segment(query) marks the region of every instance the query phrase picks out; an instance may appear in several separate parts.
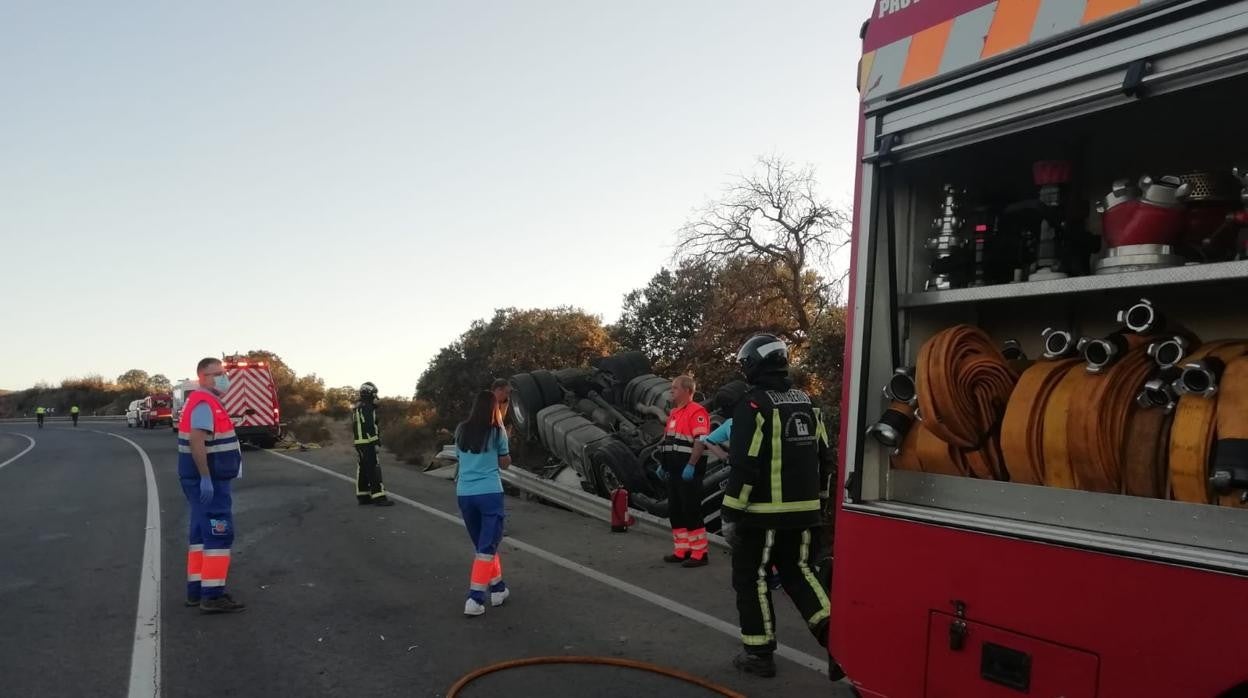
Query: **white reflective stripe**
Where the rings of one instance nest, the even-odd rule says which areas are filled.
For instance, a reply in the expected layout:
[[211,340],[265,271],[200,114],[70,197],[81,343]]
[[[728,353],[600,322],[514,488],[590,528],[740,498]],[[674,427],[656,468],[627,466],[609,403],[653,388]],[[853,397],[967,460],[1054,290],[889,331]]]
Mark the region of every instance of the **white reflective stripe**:
[[781,340],[776,342],[768,343],[758,348],[759,357],[765,357],[778,350],[786,350],[786,345]]
[[493,562],[494,556],[490,554],[485,554],[477,553],[474,558],[478,561],[489,562]]
[[231,549],[205,549],[203,552],[206,557],[229,557],[231,553]]
[[203,544],[190,544],[189,547],[189,552],[200,552],[204,550]]
[[503,581],[502,580],[502,576],[501,575],[497,577],[496,577],[491,580],[490,585],[493,586],[498,584]]
[[826,610],[830,608],[830,602],[825,591],[811,570],[807,563],[810,552],[810,545],[812,538],[811,532],[808,528],[802,532],[801,544],[799,554],[798,566],[804,578],[814,591],[821,604],[822,608]]
[[224,579],[218,580],[203,580],[201,583],[201,587],[206,588],[224,587],[226,583]]
[[[217,433],[218,432],[209,432],[214,435],[208,440],[213,441],[224,439],[237,439],[236,432],[232,429],[229,431]],[[178,439],[189,439],[191,435],[191,432],[178,431]]]
[[188,582],[197,582],[201,581],[201,574],[188,574]]
[[470,590],[475,591],[488,591],[488,584],[474,583],[470,583]]
[[770,560],[771,551],[775,541],[775,529],[768,529],[765,534],[764,546],[762,552],[760,565],[758,569],[756,586],[764,628],[764,634],[768,639],[768,643],[774,641],[775,637],[774,628],[771,616],[771,610],[769,600],[769,585],[766,578],[766,573]]
[[[234,452],[241,450],[238,442],[233,442],[228,444],[222,444],[214,446],[205,446],[205,454]],[[177,452],[189,454],[193,453],[190,446],[179,444]]]

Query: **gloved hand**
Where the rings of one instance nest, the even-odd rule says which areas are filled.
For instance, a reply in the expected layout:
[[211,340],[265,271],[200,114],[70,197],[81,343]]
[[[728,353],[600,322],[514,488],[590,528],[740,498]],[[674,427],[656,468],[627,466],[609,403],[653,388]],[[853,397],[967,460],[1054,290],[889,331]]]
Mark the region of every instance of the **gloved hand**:
[[722,521],[721,524],[720,534],[732,548],[736,548],[738,545],[737,531],[735,523],[727,521]]
[[682,472],[681,476],[684,481],[689,482],[693,480],[695,473],[695,464],[690,463],[685,466]]
[[661,481],[666,482],[671,478],[664,467],[660,466],[656,470],[657,475]]
[[200,493],[199,497],[201,504],[208,505],[212,500],[215,493],[215,489],[212,480],[210,476],[201,476],[199,486]]

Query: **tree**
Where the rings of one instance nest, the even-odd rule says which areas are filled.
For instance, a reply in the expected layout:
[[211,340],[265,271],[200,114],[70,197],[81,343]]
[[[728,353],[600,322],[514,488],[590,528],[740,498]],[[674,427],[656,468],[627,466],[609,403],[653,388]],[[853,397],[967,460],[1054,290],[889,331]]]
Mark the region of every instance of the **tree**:
[[325,389],[323,413],[328,417],[335,419],[342,419],[348,417],[357,397],[356,387],[347,386]]
[[613,338],[623,348],[643,351],[651,358],[655,372],[664,375],[685,370],[687,365],[695,359],[692,342],[704,324],[708,308],[715,293],[716,274],[714,268],[694,260],[685,260],[675,270],[661,269],[645,287],[633,290],[625,296],[620,318],[610,329]]
[[139,369],[131,369],[120,375],[117,380],[117,384],[126,392],[147,394],[150,390],[150,377],[147,372]]
[[301,378],[276,353],[266,350],[250,350],[244,354],[234,357],[241,360],[265,362],[271,373],[278,393],[278,399],[283,419],[293,419],[318,409],[324,397],[324,381],[314,374],[310,374]]
[[740,260],[772,266],[776,272],[765,277],[765,290],[787,305],[797,327],[789,339],[798,346],[808,341],[821,309],[828,306],[836,293],[836,286],[819,275],[810,276],[815,265],[829,260],[831,253],[848,242],[851,218],[848,213],[834,208],[816,194],[816,180],[812,169],[795,167],[782,159],[774,156],[759,159],[756,172],[741,177],[725,189],[720,199],[710,203],[679,231],[677,253],[679,257],[717,266]]
[[166,393],[172,391],[172,384],[169,378],[162,374],[157,374],[152,376],[149,384],[153,392],[162,392]]
[[419,378],[416,396],[434,406],[443,427],[453,424],[465,416],[475,391],[487,389],[492,379],[537,369],[583,366],[591,359],[611,353],[616,345],[597,317],[569,306],[551,309],[520,310],[513,308],[497,310],[491,320],[476,320],[455,342],[439,351]]

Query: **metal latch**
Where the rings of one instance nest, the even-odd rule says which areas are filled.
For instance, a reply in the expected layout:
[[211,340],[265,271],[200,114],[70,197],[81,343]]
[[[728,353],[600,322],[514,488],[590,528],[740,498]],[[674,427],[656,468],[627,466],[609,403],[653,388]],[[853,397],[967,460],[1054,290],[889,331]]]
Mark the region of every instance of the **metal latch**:
[[964,648],[969,631],[967,623],[965,619],[966,605],[964,602],[957,600],[952,601],[954,608],[955,619],[950,623],[949,632],[949,647],[951,651],[960,651]]
[[893,149],[901,143],[901,136],[897,133],[891,133],[885,135],[880,138],[880,142],[877,157],[878,161],[890,161]]
[[1129,97],[1137,97],[1141,98],[1146,96],[1145,89],[1143,84],[1145,77],[1151,74],[1153,66],[1150,59],[1140,59],[1128,65],[1122,85],[1122,92]]

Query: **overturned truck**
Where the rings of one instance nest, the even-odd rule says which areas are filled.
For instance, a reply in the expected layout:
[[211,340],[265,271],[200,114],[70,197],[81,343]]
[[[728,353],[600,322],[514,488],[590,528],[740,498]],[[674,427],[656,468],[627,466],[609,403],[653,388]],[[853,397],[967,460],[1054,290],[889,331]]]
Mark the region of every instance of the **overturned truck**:
[[[626,352],[594,360],[591,367],[533,371],[512,376],[511,415],[517,438],[524,438],[529,445],[539,445],[541,451],[526,459],[528,466],[545,457],[544,475],[566,481],[574,478],[585,491],[607,498],[619,486],[628,490],[632,506],[658,516],[667,516],[666,485],[658,476],[659,452],[671,403],[671,381],[653,374],[649,359],[640,352]],[[719,530],[719,509],[728,472],[726,465],[710,453],[704,484],[703,511],[708,530]],[[732,383],[711,394],[710,399],[700,393],[694,397],[710,411],[713,429],[727,418],[721,412],[744,393],[744,384]]]

